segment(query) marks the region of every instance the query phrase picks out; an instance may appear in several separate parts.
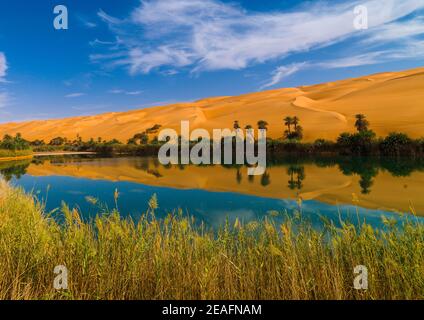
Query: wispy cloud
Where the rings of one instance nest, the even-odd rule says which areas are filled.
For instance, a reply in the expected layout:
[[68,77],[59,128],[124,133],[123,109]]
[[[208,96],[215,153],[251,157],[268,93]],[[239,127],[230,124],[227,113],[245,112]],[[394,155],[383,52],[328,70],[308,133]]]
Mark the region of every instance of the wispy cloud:
[[81,97],[87,95],[84,93],[77,92],[79,93],[73,93],[65,95],[65,98],[76,98]]
[[87,21],[85,21],[84,24],[87,28],[93,28],[97,27],[97,24],[93,22]]
[[85,28],[92,29],[97,27],[97,22],[93,19],[89,18],[86,16],[78,14],[76,17],[78,21],[79,21],[81,25],[85,27]]
[[297,72],[303,69],[307,66],[306,62],[303,63],[296,63],[286,66],[279,66],[278,68],[274,70],[271,78],[270,81],[265,84],[261,86],[260,90],[271,87],[279,83],[284,79]]
[[[402,40],[405,36],[412,37],[422,33],[422,26],[420,18],[413,21],[402,19],[424,8],[424,2],[420,0],[374,0],[362,1],[320,2],[316,4],[310,4],[289,12],[273,12],[263,13],[247,11],[239,6],[214,0],[145,0],[127,17],[120,19],[113,17],[100,10],[97,15],[108,24],[114,35],[120,39],[119,45],[107,52],[90,56],[93,61],[101,62],[111,67],[126,67],[131,74],[144,74],[155,70],[178,69],[185,68],[193,72],[220,70],[238,70],[257,64],[284,58],[299,53],[329,46],[348,39],[356,40],[354,42],[372,41],[376,44],[381,44],[389,40]],[[353,27],[354,7],[359,4],[366,5],[369,16],[369,30],[358,31]],[[275,82],[291,71],[283,68],[273,74]],[[394,32],[400,27],[401,32]]]
[[7,63],[6,57],[4,53],[2,52],[0,52],[0,82],[4,82],[5,80],[6,73],[8,68]]
[[386,63],[394,60],[417,59],[424,59],[424,42],[412,42],[406,41],[402,48],[391,49],[360,54],[341,58],[318,62],[308,61],[310,62],[297,63],[286,66],[281,66],[277,68],[272,72],[270,80],[264,85],[260,87],[260,90],[277,85],[287,78],[289,76],[306,69],[332,69],[356,67]]
[[113,24],[120,24],[121,22],[122,21],[118,19],[109,15],[102,10],[103,9],[100,9],[97,14],[102,20],[108,23]]
[[381,26],[382,27],[375,28],[373,33],[367,38],[362,42],[369,45],[369,44],[396,41],[400,39],[407,40],[424,34],[424,17],[417,17],[408,21],[396,22]]
[[114,90],[110,90],[109,93],[114,94],[122,94],[136,96],[134,95],[139,95],[143,93],[144,92],[140,90],[136,91],[129,91],[118,89],[112,89]]
[[10,101],[11,99],[9,95],[6,91],[0,91],[0,109],[3,108],[4,108],[10,104]]
[[[5,78],[7,73],[8,67],[6,57],[4,53],[0,51],[0,85],[1,83],[5,83],[7,82]],[[0,109],[2,109],[10,105],[11,101],[11,97],[8,91],[5,90],[0,88]],[[6,112],[2,111],[4,115],[5,113]]]
[[78,111],[91,112],[95,112],[93,111],[100,112],[101,110],[105,110],[111,107],[109,105],[99,104],[86,104],[84,105],[80,105],[72,106],[71,109]]

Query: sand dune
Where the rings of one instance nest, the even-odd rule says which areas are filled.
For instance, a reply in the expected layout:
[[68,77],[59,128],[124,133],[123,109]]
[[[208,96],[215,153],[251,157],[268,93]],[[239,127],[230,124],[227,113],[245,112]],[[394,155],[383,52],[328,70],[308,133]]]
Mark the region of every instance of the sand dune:
[[254,93],[231,97],[215,97],[193,102],[183,103],[132,111],[62,119],[0,124],[0,135],[20,133],[27,139],[43,139],[47,141],[58,136],[64,136],[74,140],[78,134],[84,139],[101,137],[105,139],[115,138],[125,141],[136,133],[158,124],[168,128],[179,129],[181,120],[189,120],[192,128],[203,128],[210,130],[217,128],[232,128],[233,120],[238,120],[243,127],[248,124],[255,126],[258,120],[266,120],[269,124],[269,137],[278,138],[283,135],[283,118],[287,116],[298,116],[305,131],[305,141],[312,141],[318,138],[335,139],[342,131],[353,131],[354,118],[355,114],[362,113],[367,116],[378,135],[384,135],[393,131],[402,131],[416,138],[424,136],[424,67],[406,71],[384,73],[353,79],[296,88],[280,89]]

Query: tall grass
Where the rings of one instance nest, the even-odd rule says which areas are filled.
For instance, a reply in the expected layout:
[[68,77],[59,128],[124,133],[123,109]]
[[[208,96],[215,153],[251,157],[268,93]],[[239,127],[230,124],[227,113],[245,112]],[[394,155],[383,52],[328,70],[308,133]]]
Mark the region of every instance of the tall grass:
[[[97,218],[91,223],[84,223],[77,211],[63,207],[64,220],[60,225],[46,215],[43,206],[22,191],[5,186],[0,198],[0,299],[424,299],[424,227],[414,222],[406,222],[401,230],[389,225],[386,231],[373,230],[368,224],[358,228],[345,223],[341,229],[329,227],[324,231],[318,231],[296,219],[277,224],[270,219],[259,222],[227,224],[219,232],[209,232],[189,218],[178,215],[159,220],[153,216],[157,205],[154,198],[150,203],[150,210],[137,222],[123,218],[115,211]],[[57,292],[53,287],[55,265],[65,265],[69,271],[69,290]],[[358,265],[365,265],[369,272],[369,290],[359,291],[353,289],[354,267]]]

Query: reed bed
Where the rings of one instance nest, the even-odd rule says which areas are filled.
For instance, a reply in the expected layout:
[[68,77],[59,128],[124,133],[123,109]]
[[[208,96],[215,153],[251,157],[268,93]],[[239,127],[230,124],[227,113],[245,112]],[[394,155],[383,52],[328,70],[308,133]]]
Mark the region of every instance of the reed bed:
[[[284,223],[277,223],[271,218],[245,224],[238,221],[224,225],[220,230],[210,231],[193,219],[176,214],[160,220],[153,214],[158,205],[154,198],[149,202],[150,210],[137,222],[121,217],[116,210],[99,216],[92,222],[83,222],[78,211],[62,206],[63,220],[60,224],[45,212],[43,205],[21,190],[5,186],[0,198],[0,299],[221,299],[272,299],[424,299],[424,227],[411,218],[401,226],[388,222],[384,231],[374,229],[365,223],[359,228],[345,222],[340,229],[329,224],[322,230],[315,229],[300,218],[284,219]],[[354,268],[357,264],[368,267],[368,290],[354,290]],[[52,283],[57,275],[52,271],[59,264],[68,268],[68,290],[55,290]]]

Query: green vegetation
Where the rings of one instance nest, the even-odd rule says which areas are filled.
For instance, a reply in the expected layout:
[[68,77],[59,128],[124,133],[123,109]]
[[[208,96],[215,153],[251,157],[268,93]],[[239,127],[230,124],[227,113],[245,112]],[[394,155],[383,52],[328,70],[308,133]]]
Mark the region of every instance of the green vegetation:
[[0,149],[0,159],[3,158],[15,158],[31,156],[33,154],[32,150],[10,150]]
[[[303,138],[303,129],[299,124],[300,120],[299,118],[295,116],[296,117],[287,117],[284,119],[284,123],[287,127],[288,128],[284,133],[284,138],[287,140],[301,141]],[[292,124],[294,128],[292,129]]]
[[[232,225],[227,224],[215,232],[208,231],[201,225],[181,215],[170,215],[164,220],[155,219],[155,214],[158,204],[154,196],[149,203],[150,210],[137,222],[121,218],[116,210],[103,214],[90,223],[83,222],[77,210],[62,207],[63,221],[60,225],[45,213],[42,205],[21,191],[2,186],[0,205],[0,299],[424,299],[424,225],[416,223],[413,217],[400,226],[386,220],[386,230],[375,230],[367,224],[357,227],[345,222],[341,228],[337,228],[328,223],[324,231],[314,229],[298,215],[292,219],[286,218],[283,223],[275,223],[274,217],[262,221],[243,224],[238,220]],[[69,271],[69,291],[57,291],[53,290],[54,268],[58,265],[65,265]],[[369,290],[359,291],[353,289],[354,267],[358,265],[367,265],[369,276]],[[119,194],[115,192],[115,202],[119,201]]]
[[[394,132],[385,137],[377,137],[374,131],[370,130],[370,124],[365,115],[359,113],[354,124],[357,132],[353,133],[345,132],[340,134],[337,141],[331,141],[319,139],[312,143],[302,143],[305,129],[300,124],[300,119],[296,116],[288,116],[283,119],[286,128],[281,139],[267,138],[267,150],[271,155],[288,154],[297,154],[301,155],[310,154],[320,155],[324,154],[354,156],[391,156],[400,157],[405,156],[420,157],[424,156],[424,139],[412,139],[405,134]],[[18,134],[15,138],[7,135],[0,145],[0,149],[14,150],[25,150],[31,146],[37,152],[71,151],[75,152],[86,151],[104,154],[151,155],[155,155],[163,143],[158,141],[158,135],[161,125],[157,124],[141,132],[136,134],[125,144],[115,139],[107,141],[100,137],[96,139],[92,138],[85,142],[78,134],[75,140],[69,140],[63,137],[56,137],[47,144],[42,140],[36,140],[29,143]],[[259,120],[256,128],[267,130],[269,125],[266,120]],[[240,121],[236,120],[233,124],[233,130],[239,130],[243,127]],[[253,129],[252,125],[248,124],[244,126],[246,130]]]
[[390,133],[386,138],[377,138],[375,132],[370,129],[370,123],[363,114],[357,114],[355,123],[356,133],[341,133],[336,142],[319,139],[312,143],[301,143],[303,136],[303,129],[299,124],[300,120],[296,117],[285,117],[284,122],[288,129],[284,132],[283,140],[269,140],[268,147],[269,153],[319,154],[326,154],[367,156],[371,155],[378,156],[394,156],[398,157],[405,156],[424,156],[424,139],[413,140],[403,133]]
[[29,142],[22,138],[21,134],[17,133],[15,137],[9,135],[5,135],[1,141],[0,139],[0,158],[12,158],[30,156],[32,153]]

